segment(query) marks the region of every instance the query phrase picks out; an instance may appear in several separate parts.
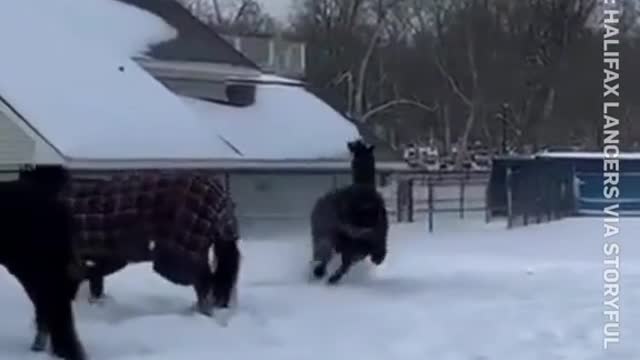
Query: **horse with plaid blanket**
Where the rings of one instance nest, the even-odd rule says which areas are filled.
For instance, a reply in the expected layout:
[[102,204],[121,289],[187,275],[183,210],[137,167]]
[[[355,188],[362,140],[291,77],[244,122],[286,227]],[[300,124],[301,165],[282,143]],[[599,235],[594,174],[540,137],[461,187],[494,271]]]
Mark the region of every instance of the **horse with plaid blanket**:
[[153,261],[154,271],[175,284],[195,287],[198,311],[210,316],[214,308],[228,308],[234,294],[240,265],[239,236],[237,222],[234,212],[234,204],[229,194],[215,178],[202,173],[140,172],[114,176],[107,181],[87,182],[75,181],[69,192],[63,196],[72,210],[75,229],[73,238],[77,257],[85,271],[84,277],[89,280],[92,299],[100,299],[103,295],[104,277],[120,270],[130,263]]

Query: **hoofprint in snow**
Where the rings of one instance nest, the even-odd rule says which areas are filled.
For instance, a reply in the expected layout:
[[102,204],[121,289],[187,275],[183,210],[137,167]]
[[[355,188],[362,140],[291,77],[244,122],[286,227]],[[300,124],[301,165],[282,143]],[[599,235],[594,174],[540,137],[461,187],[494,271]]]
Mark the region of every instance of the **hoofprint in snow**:
[[[638,359],[640,345],[636,340],[640,331],[640,247],[635,239],[640,231],[640,219],[622,218],[620,237],[622,261],[621,344],[603,352],[603,306],[602,223],[598,218],[568,220],[505,231],[504,224],[484,224],[480,219],[459,221],[438,219],[438,231],[430,236],[421,224],[395,225],[391,228],[389,258],[382,267],[375,269],[362,263],[336,287],[307,283],[308,234],[303,233],[275,238],[248,238],[243,241],[244,265],[239,293],[240,305],[228,327],[221,327],[208,318],[187,312],[194,299],[192,290],[172,285],[153,273],[148,265],[133,266],[107,279],[107,290],[112,298],[102,306],[89,306],[86,301],[86,289],[81,289],[80,300],[75,304],[80,335],[94,360],[135,359],[191,360],[210,359],[220,355],[233,360],[321,360],[374,359],[425,360],[557,360]],[[32,331],[32,309],[17,282],[3,271],[0,275],[2,321],[0,325],[0,359],[44,359],[27,351]]]

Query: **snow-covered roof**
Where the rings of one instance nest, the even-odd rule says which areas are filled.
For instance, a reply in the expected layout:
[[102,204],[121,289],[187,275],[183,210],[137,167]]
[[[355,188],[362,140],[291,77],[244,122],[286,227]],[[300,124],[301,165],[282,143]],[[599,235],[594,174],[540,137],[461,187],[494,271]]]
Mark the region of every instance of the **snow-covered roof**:
[[177,37],[178,32],[161,18],[144,10],[113,0],[21,0],[26,3],[37,3],[37,10],[57,19],[64,19],[65,25],[76,30],[74,34],[75,41],[82,40],[93,43],[100,43],[100,47],[106,47],[123,55],[131,56],[145,53],[149,51],[153,45],[168,41]]
[[[256,104],[243,108],[178,97],[142,68],[150,65],[139,59],[150,47],[174,38],[178,32],[161,18],[125,1],[105,0],[21,0],[0,5],[0,43],[4,45],[0,60],[0,96],[37,136],[52,147],[65,162],[125,161],[129,163],[181,161],[191,163],[202,161],[244,159],[331,159],[348,157],[346,142],[359,137],[357,128],[323,101],[303,88],[300,81],[262,73],[252,68],[226,75],[227,80],[242,80],[256,83]],[[28,32],[23,30],[26,20],[33,25]],[[20,42],[14,36],[20,33]]]
[[268,84],[257,84],[256,89],[256,102],[248,107],[237,107],[201,100],[184,97],[184,101],[200,115],[205,125],[209,126],[212,132],[218,132],[238,149],[246,159],[293,159],[344,158],[348,157],[347,142],[360,137],[355,126],[317,97],[299,86]]
[[[55,1],[21,0],[2,3],[0,14],[0,43],[3,49],[0,59],[0,95],[24,119],[55,147],[64,157],[78,159],[191,159],[236,158],[235,152],[207,128],[203,128],[200,119],[177,97],[129,58],[129,52],[147,42],[165,38],[170,35],[165,26],[138,10],[110,0],[59,0]],[[112,36],[112,30],[122,27],[121,36]],[[28,21],[32,25],[24,32],[24,24]],[[113,22],[114,26],[105,25],[107,21]],[[106,36],[100,36],[101,27]]]

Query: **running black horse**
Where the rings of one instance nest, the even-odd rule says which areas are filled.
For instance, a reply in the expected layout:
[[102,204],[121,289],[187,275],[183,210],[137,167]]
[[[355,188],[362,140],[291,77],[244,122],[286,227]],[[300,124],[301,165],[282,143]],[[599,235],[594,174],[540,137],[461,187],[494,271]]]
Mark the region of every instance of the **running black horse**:
[[72,210],[75,222],[74,245],[90,285],[91,297],[94,301],[104,296],[104,277],[119,271],[131,263],[152,261],[154,271],[174,284],[195,287],[198,311],[210,316],[215,308],[227,308],[235,298],[236,284],[239,272],[241,256],[238,246],[239,235],[233,200],[219,181],[209,175],[200,173],[165,172],[140,172],[115,176],[107,180],[90,183],[75,182],[71,188],[64,196]]
[[315,278],[323,278],[326,274],[326,269],[334,254],[339,254],[341,258],[341,263],[339,267],[328,279],[328,283],[335,284],[347,273],[353,264],[369,256],[374,265],[379,265],[386,259],[387,249],[388,219],[384,200],[376,188],[375,181],[375,167],[374,146],[365,143],[360,140],[348,143],[348,147],[353,156],[351,166],[352,170],[353,184],[331,191],[320,198],[315,204],[311,214],[312,260],[312,273]]
[[0,262],[21,284],[35,308],[35,316],[38,332],[32,346],[33,351],[45,351],[47,340],[39,336],[43,330],[50,333],[53,353],[67,360],[82,360],[86,358],[83,347],[76,334],[72,305],[72,301],[78,288],[79,279],[73,276],[74,258],[72,248],[71,214],[67,206],[57,197],[67,183],[69,177],[66,171],[60,167],[40,166],[32,170],[22,171],[18,181],[0,182],[0,228],[3,233],[0,243]]

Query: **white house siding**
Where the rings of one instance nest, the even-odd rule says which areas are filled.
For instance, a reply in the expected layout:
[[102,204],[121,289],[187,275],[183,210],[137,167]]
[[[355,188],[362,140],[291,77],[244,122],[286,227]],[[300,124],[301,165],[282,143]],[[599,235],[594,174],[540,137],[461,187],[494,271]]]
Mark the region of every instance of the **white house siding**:
[[64,160],[57,151],[46,142],[35,132],[4,102],[0,100],[0,169],[5,165],[14,166],[24,164],[63,164]]
[[0,182],[7,181],[17,180],[19,176],[19,172],[18,174],[19,169],[17,166],[11,165],[12,166],[4,165],[0,165]]
[[[231,192],[237,207],[237,211],[243,235],[251,237],[269,235],[277,236],[289,232],[294,229],[308,231],[310,212],[317,199],[332,188],[346,185],[352,182],[350,174],[337,175],[321,174],[286,174],[231,174],[229,178],[229,184]],[[387,203],[387,207],[391,221],[395,220],[395,188],[392,184],[387,188],[379,188]]]
[[6,105],[0,101],[0,165],[17,164],[29,162],[33,159],[35,152],[35,141],[12,119],[10,114],[12,114]]

